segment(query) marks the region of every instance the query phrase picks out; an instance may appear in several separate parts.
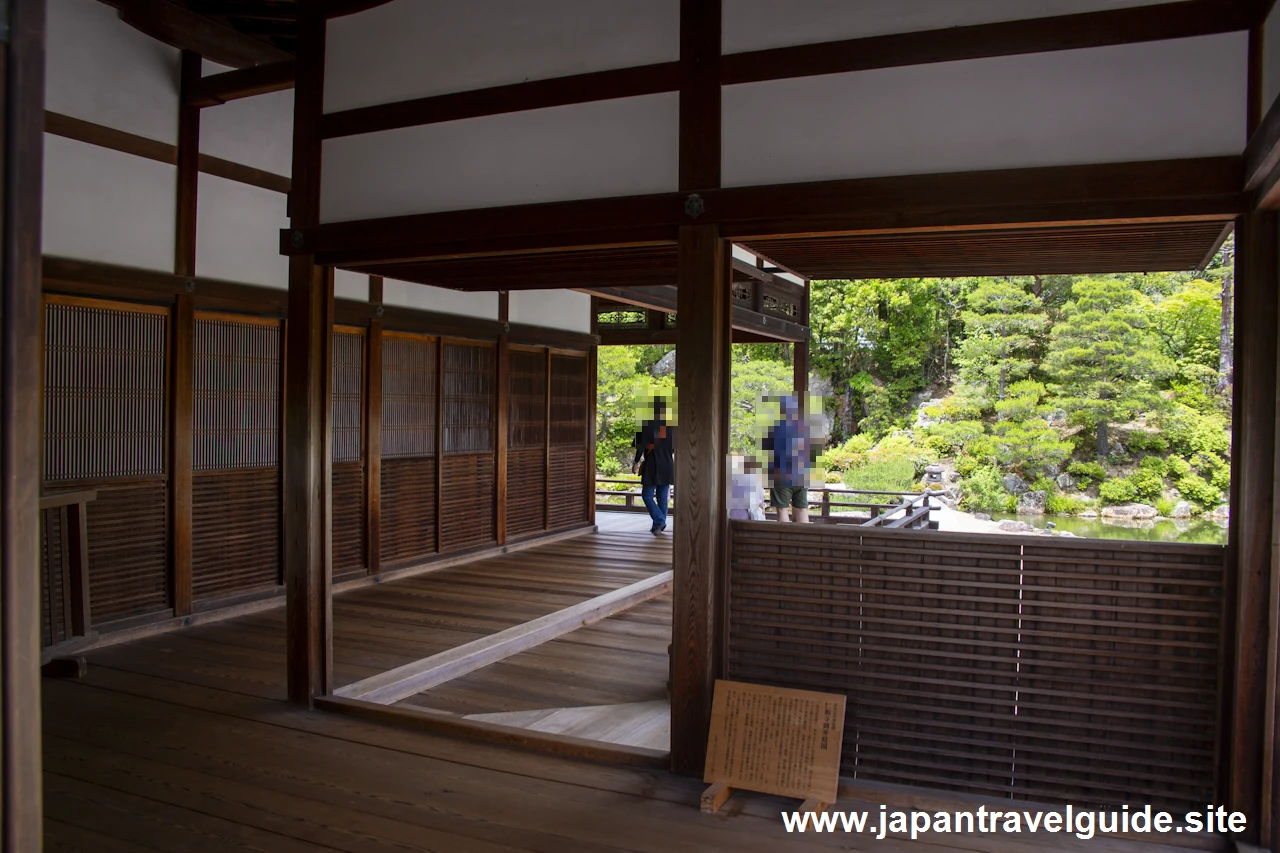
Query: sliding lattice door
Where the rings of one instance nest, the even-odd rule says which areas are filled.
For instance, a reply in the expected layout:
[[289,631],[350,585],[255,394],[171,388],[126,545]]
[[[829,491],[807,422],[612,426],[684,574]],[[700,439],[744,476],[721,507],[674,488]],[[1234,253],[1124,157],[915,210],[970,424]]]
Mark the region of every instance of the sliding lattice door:
[[[166,462],[166,390],[169,322],[166,309],[91,300],[48,297],[44,317],[44,491],[49,492],[96,489],[99,497],[88,507],[89,571],[92,621],[98,626],[117,619],[164,612],[171,604],[168,571],[168,472]],[[45,641],[51,643],[66,638],[66,628],[56,614],[63,609],[63,589],[50,567],[62,545],[62,531],[46,530],[42,572],[45,579]]]
[[547,452],[546,443],[547,379],[547,357],[545,349],[527,349],[512,347],[509,354],[509,412],[507,474],[507,504],[506,519],[508,539],[535,534],[545,529],[546,481]]
[[591,493],[588,488],[588,365],[586,355],[554,353],[551,358],[550,445],[550,528],[555,529],[587,524],[589,518]]
[[363,381],[364,377],[365,335],[363,329],[343,327],[335,330],[333,338],[332,413],[332,463],[331,482],[333,574],[335,578],[363,575],[367,570],[366,557]]
[[381,475],[380,556],[383,568],[422,560],[436,552],[436,483],[438,371],[438,339],[385,331],[382,341]]
[[280,456],[282,322],[232,315],[197,314],[194,325],[192,496],[192,587],[194,600],[199,601],[273,588],[280,584],[281,491]]
[[496,474],[494,437],[496,368],[495,347],[490,344],[447,341],[442,347],[443,358],[441,509],[441,551],[453,551],[496,544]]

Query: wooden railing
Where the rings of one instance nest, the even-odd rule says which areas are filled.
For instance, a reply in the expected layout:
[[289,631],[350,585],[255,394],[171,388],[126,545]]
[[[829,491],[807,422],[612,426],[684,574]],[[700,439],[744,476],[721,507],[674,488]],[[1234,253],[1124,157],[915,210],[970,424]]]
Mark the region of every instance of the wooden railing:
[[87,504],[97,498],[97,491],[88,490],[46,495],[39,502],[42,552],[42,602],[43,620],[42,645],[47,647],[89,635],[91,630],[91,617],[89,583],[89,554]]
[[[937,522],[931,519],[932,497],[928,491],[917,494],[906,492],[822,488],[809,489],[810,520],[816,523],[911,529],[937,529]],[[624,484],[635,487],[621,491],[604,488],[596,488],[596,511],[647,512],[641,498],[641,488],[639,479],[597,477],[596,484]],[[602,498],[623,498],[622,504],[605,502]],[[864,511],[868,513],[867,518],[850,511]],[[770,509],[766,516],[773,519],[777,514]],[[668,504],[673,506],[674,488]]]

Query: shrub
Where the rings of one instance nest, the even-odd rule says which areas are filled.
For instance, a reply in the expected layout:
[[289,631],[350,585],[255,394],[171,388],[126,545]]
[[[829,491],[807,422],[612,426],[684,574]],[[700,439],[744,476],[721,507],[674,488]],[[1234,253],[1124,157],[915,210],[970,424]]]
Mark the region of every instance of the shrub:
[[1177,501],[1163,497],[1156,500],[1155,505],[1159,515],[1166,517],[1171,517],[1175,508]]
[[924,409],[926,416],[954,422],[973,421],[980,419],[983,413],[983,407],[980,400],[954,395],[944,399],[940,404]]
[[1163,476],[1148,468],[1140,468],[1128,478],[1132,485],[1137,499],[1150,504],[1163,494]]
[[1192,471],[1192,466],[1187,460],[1177,456],[1171,456],[1166,459],[1167,467],[1167,475],[1176,478],[1180,478],[1188,476]]
[[1224,416],[1216,413],[1202,414],[1186,406],[1180,405],[1162,419],[1162,425],[1166,436],[1172,446],[1186,456],[1191,456],[1197,453],[1206,453],[1216,455],[1224,455],[1229,451],[1230,441]]
[[1057,489],[1056,482],[1051,478],[1043,476],[1034,480],[1030,485],[1030,489],[1044,491],[1048,494],[1054,493]]
[[1218,504],[1222,499],[1222,490],[1206,481],[1198,475],[1193,473],[1179,479],[1176,486],[1185,498],[1203,507],[1209,507]]
[[961,481],[963,494],[959,507],[967,511],[983,510],[988,512],[997,511],[1008,511],[1009,500],[1013,499],[1016,508],[1016,502],[1003,487],[1001,472],[996,467],[984,466],[976,469]]
[[1099,483],[1107,479],[1107,473],[1100,463],[1093,461],[1087,462],[1073,462],[1067,467],[1068,472],[1081,481],[1081,486],[1086,487],[1092,483]]
[[1137,499],[1137,490],[1133,482],[1127,478],[1115,478],[1102,483],[1099,489],[1100,498],[1107,504],[1121,504],[1130,503]]
[[1076,497],[1051,493],[1046,500],[1046,512],[1071,515],[1081,513],[1088,505],[1082,500]]
[[1152,455],[1142,459],[1139,465],[1139,469],[1151,471],[1161,478],[1166,476],[1168,468],[1168,464],[1164,458]]
[[860,467],[848,470],[844,473],[843,482],[852,489],[871,491],[893,491],[908,492],[916,482],[916,471],[914,463],[909,459],[889,459],[880,461],[870,461]]
[[955,468],[957,473],[962,477],[969,477],[980,465],[979,461],[967,452],[962,452],[955,457]]
[[1151,433],[1140,430],[1136,430],[1128,434],[1124,444],[1130,452],[1165,453],[1168,449],[1169,441],[1158,433]]
[[863,433],[851,437],[842,444],[828,450],[823,456],[823,463],[828,469],[840,472],[855,468],[865,463],[867,454],[873,445],[872,439]]
[[957,422],[945,422],[929,427],[925,430],[925,443],[940,456],[949,456],[963,449],[984,434],[984,427],[980,421],[969,420]]

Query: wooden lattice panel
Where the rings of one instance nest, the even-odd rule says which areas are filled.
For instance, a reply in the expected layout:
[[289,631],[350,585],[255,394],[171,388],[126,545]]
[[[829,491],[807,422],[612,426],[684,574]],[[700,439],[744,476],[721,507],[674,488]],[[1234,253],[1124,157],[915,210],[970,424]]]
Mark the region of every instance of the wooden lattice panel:
[[493,455],[446,455],[442,461],[441,484],[441,552],[454,551],[496,544],[495,508],[495,467]]
[[68,638],[70,626],[64,616],[65,595],[68,591],[64,576],[64,560],[67,550],[67,543],[63,541],[66,530],[66,507],[40,511],[41,570],[42,589],[41,602],[42,646],[49,646]]
[[587,487],[587,451],[585,447],[573,447],[553,446],[550,455],[550,525],[553,529],[585,524],[588,520],[590,494]]
[[95,627],[113,619],[162,611],[170,605],[170,589],[168,567],[168,486],[162,479],[155,479],[111,484],[96,481],[97,499],[88,504],[89,583],[91,594],[91,618]]
[[333,463],[358,462],[362,457],[363,419],[362,391],[364,364],[364,335],[358,331],[335,331],[333,339],[332,412],[332,459]]
[[135,309],[90,300],[60,301],[50,299],[45,307],[44,352],[44,477],[47,482],[96,478],[162,475],[165,470],[165,413],[167,317],[163,310]]
[[492,346],[448,342],[444,345],[443,408],[443,450],[445,454],[481,454],[493,452],[494,408],[495,398],[495,352]]
[[384,333],[383,337],[382,364],[381,446],[383,459],[435,456],[436,451],[437,343],[435,339],[417,336]]
[[362,574],[366,571],[365,502],[364,467],[361,462],[334,462],[332,468],[332,527],[333,577]]
[[544,508],[546,504],[546,453],[543,447],[529,449],[509,450],[507,460],[507,501],[506,524],[508,538],[532,534],[545,530]]
[[197,316],[194,330],[193,425],[193,446],[192,463],[194,471],[262,468],[278,465],[280,442],[279,430],[281,411],[281,331],[279,321],[259,321]]
[[551,358],[550,449],[549,483],[550,489],[550,525],[552,529],[586,524],[589,518],[591,495],[587,475],[588,419],[589,403],[587,383],[587,357],[556,353]]
[[1137,791],[1166,806],[1194,808],[1212,799],[1223,551],[1217,547],[1089,540],[1071,541],[830,528],[794,529],[760,523],[732,522],[728,674],[731,679],[844,693],[849,697],[842,774],[856,778],[1026,799],[1106,805]]
[[383,568],[425,559],[436,552],[436,459],[429,457],[383,459],[381,466],[380,558]]
[[192,501],[192,578],[193,598],[202,600],[272,588],[280,584],[281,488],[279,468],[250,468],[198,472],[193,476]]
[[547,455],[546,451],[547,361],[546,351],[511,349],[509,356],[509,424],[508,433],[506,530],[508,538],[530,535],[545,530],[546,482]]

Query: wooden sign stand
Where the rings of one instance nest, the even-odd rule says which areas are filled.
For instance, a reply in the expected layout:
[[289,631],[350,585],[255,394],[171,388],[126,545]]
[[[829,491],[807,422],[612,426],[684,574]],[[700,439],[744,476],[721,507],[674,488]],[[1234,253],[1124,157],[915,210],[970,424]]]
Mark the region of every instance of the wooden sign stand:
[[711,785],[701,795],[700,808],[705,813],[716,813],[738,788],[802,799],[801,811],[825,811],[836,799],[846,700],[845,696],[717,680],[715,688],[704,779]]

